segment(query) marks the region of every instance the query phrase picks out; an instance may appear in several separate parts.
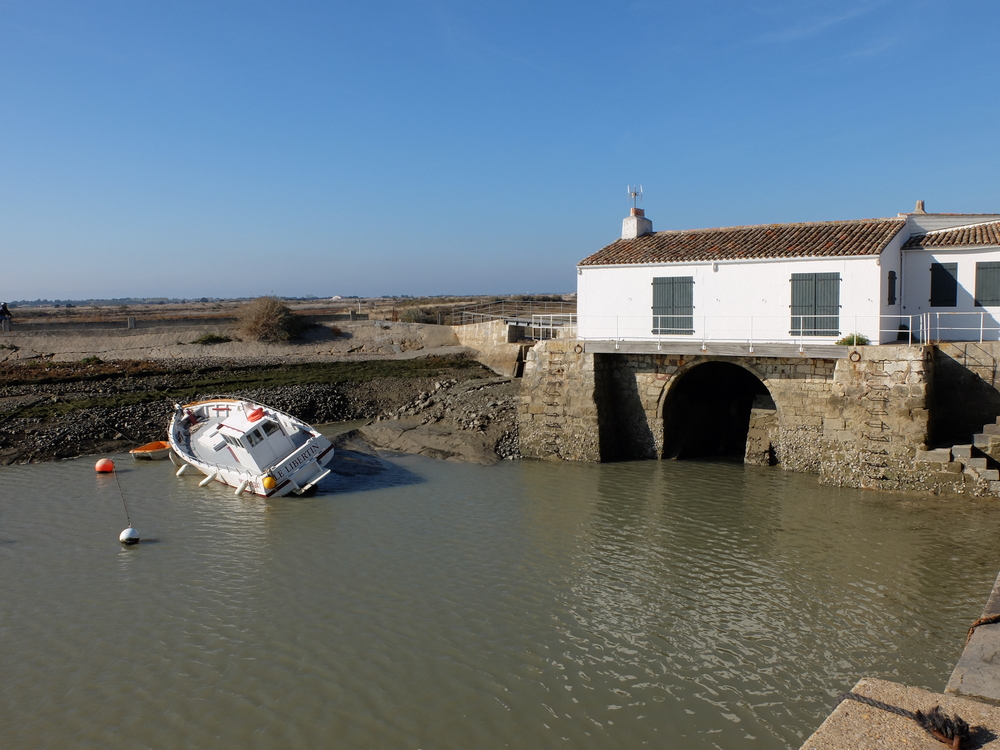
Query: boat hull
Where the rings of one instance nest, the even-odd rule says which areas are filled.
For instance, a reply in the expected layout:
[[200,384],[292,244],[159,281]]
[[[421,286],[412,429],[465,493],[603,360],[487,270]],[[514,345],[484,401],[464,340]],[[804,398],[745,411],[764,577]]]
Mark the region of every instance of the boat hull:
[[[325,466],[333,457],[334,449],[327,439],[307,424],[288,414],[250,401],[235,399],[214,399],[176,406],[169,428],[169,443],[177,457],[203,474],[202,484],[220,483],[235,488],[237,496],[247,493],[263,497],[278,497],[293,493],[301,495],[314,491],[319,482],[331,472]],[[266,453],[273,460],[264,460],[260,457]],[[185,472],[182,465],[178,476]]]
[[163,460],[168,458],[171,447],[168,441],[156,441],[137,447],[129,452],[135,460]]

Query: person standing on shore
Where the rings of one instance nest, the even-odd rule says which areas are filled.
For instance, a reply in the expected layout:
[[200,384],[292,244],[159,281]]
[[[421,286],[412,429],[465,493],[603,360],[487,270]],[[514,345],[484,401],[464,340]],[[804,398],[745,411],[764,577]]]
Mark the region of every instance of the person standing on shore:
[[6,302],[2,302],[0,305],[0,330],[10,330],[10,323],[12,320],[12,316]]

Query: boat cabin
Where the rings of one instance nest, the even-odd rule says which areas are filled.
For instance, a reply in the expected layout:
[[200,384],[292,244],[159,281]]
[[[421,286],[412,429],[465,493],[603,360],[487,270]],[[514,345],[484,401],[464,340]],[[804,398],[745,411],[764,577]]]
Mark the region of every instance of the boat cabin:
[[224,420],[212,426],[197,438],[198,445],[216,452],[227,450],[240,465],[261,472],[266,470],[296,450],[309,436],[296,434],[289,435],[278,420],[266,415],[262,408],[248,414],[234,410]]

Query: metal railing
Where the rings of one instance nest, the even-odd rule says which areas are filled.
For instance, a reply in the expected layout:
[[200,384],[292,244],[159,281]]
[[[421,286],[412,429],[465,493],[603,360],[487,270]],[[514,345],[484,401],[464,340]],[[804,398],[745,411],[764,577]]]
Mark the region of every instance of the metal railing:
[[842,341],[848,344],[911,344],[941,340],[981,340],[1000,340],[1000,325],[986,314],[982,318],[976,312],[976,325],[955,325],[935,314],[871,316],[688,316],[681,325],[677,320],[669,321],[671,327],[663,327],[662,316],[612,316],[578,315],[577,320],[577,338],[586,340],[664,342],[699,342],[705,345],[712,342],[740,343],[750,345],[772,343],[807,345],[832,345]]
[[549,315],[556,319],[566,316],[575,316],[577,303],[561,301],[499,300],[494,302],[459,307],[452,309],[452,325],[463,325],[500,320],[520,321],[528,326],[536,315]]
[[956,341],[984,343],[990,341],[1000,341],[1000,322],[986,311],[952,312],[936,312],[922,313],[921,330],[925,331],[928,342]]
[[576,315],[572,313],[562,313],[560,314],[537,314],[531,316],[531,324],[526,328],[525,337],[529,339],[540,340],[547,340],[559,338],[576,338]]

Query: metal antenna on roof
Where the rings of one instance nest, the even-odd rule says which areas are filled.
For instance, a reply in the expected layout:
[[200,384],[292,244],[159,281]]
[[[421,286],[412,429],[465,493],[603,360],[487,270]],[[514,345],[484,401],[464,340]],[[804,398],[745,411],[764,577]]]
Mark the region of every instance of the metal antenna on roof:
[[643,189],[641,185],[627,185],[627,191],[632,203],[632,207],[636,208],[637,202],[641,202],[643,194]]

